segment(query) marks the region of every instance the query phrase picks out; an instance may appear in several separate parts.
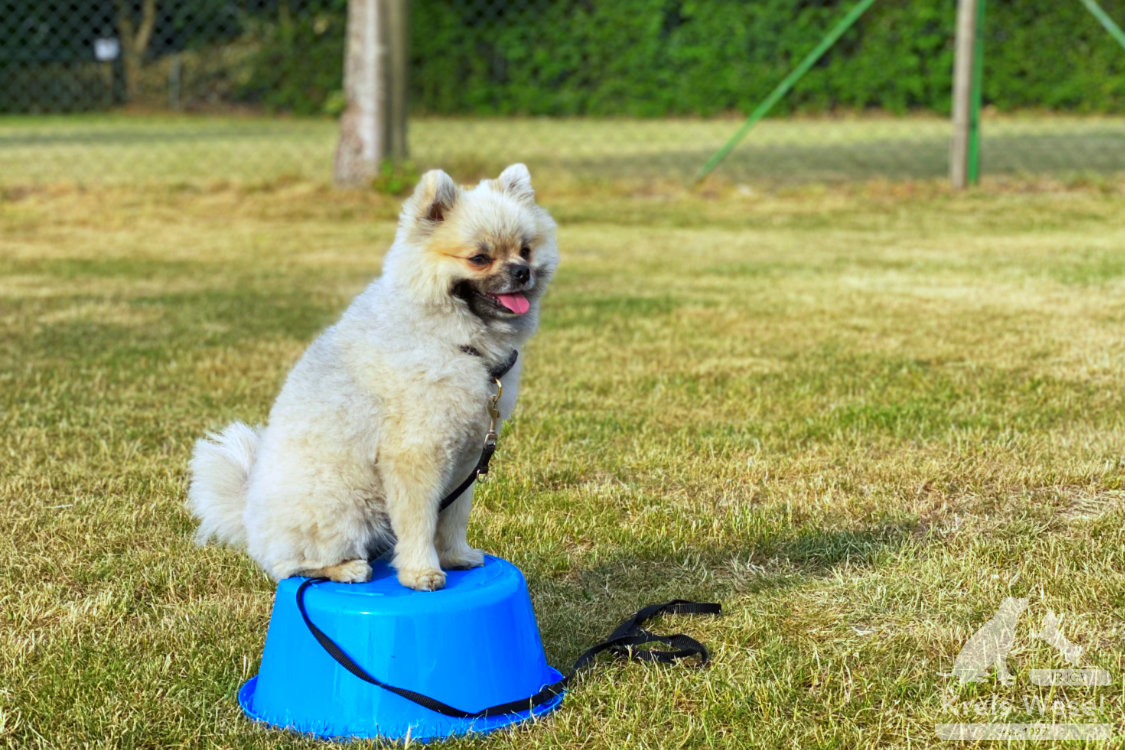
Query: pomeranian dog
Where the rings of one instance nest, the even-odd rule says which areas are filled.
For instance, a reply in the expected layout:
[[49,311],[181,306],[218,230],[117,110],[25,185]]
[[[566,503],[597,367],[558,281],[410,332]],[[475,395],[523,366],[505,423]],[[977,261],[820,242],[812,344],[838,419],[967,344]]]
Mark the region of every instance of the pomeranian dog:
[[[197,443],[190,463],[189,506],[200,522],[197,538],[202,543],[213,537],[246,550],[275,579],[300,575],[363,583],[371,578],[370,558],[393,544],[392,564],[402,585],[418,590],[436,590],[445,586],[445,570],[481,566],[483,553],[467,544],[466,532],[472,500],[471,485],[442,513],[438,504],[476,467],[490,424],[488,401],[497,389],[491,378],[509,364],[537,327],[540,299],[558,264],[555,222],[536,202],[527,167],[518,163],[472,189],[461,189],[443,170],[428,171],[402,209],[394,243],[384,259],[382,274],[353,301],[340,320],[317,338],[290,372],[263,428],[237,422]],[[517,394],[520,358],[501,377],[500,420],[509,417]]]

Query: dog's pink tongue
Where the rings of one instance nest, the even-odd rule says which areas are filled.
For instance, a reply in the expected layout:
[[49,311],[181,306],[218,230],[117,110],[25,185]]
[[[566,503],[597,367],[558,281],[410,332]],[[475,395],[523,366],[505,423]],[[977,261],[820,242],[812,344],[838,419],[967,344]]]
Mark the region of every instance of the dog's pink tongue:
[[497,300],[507,309],[516,314],[521,315],[527,312],[530,308],[530,304],[526,297],[522,294],[500,294],[496,295]]

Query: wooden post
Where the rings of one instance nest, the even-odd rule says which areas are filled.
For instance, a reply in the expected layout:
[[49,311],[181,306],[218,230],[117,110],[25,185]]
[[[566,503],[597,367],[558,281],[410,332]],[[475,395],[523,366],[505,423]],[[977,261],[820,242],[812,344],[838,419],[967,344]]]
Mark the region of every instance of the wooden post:
[[344,78],[346,105],[341,121],[334,170],[334,181],[337,185],[354,187],[366,185],[376,176],[383,162],[389,158],[398,163],[408,156],[407,136],[407,113],[409,0],[349,0]]
[[951,149],[951,179],[954,189],[964,189],[969,183],[969,158],[971,135],[971,120],[973,89],[972,85],[978,0],[958,0],[952,104],[953,135]]
[[339,186],[356,187],[366,185],[375,177],[387,151],[388,88],[385,83],[387,48],[385,42],[386,26],[383,0],[349,0],[348,11],[344,79],[346,107],[342,114],[333,175],[334,182]]

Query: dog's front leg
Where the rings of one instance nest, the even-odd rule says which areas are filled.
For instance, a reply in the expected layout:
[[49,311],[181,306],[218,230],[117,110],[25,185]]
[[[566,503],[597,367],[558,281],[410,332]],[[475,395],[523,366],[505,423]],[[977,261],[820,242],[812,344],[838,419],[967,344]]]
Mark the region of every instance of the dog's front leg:
[[466,569],[484,565],[484,556],[481,550],[472,548],[467,542],[467,527],[473,500],[473,488],[471,486],[441,514],[437,523],[436,543],[442,567],[448,569]]
[[428,591],[440,589],[445,586],[445,576],[441,569],[434,542],[438,513],[437,495],[441,487],[441,476],[436,457],[416,446],[413,450],[405,446],[383,451],[380,457],[388,513],[396,541],[391,563],[401,584],[412,589]]

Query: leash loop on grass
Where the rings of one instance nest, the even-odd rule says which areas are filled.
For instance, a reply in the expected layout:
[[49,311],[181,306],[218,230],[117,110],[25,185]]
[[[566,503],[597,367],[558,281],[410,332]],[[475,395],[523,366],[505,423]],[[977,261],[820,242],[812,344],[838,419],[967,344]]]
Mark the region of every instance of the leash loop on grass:
[[[548,685],[532,696],[474,711],[465,711],[420,693],[385,683],[372,676],[352,659],[328,636],[311,621],[304,604],[305,591],[310,587],[330,579],[323,578],[309,578],[299,586],[296,593],[296,604],[307,627],[316,640],[334,660],[357,678],[398,695],[426,708],[449,717],[467,719],[484,718],[531,710],[562,694],[580,671],[593,663],[598,655],[605,651],[637,661],[672,663],[693,657],[699,657],[697,666],[702,667],[709,662],[709,652],[699,641],[684,634],[664,635],[654,633],[642,627],[646,621],[663,614],[721,614],[721,604],[678,600],[644,607],[618,626],[609,638],[595,645],[579,656],[570,673],[558,681]],[[661,643],[676,650],[669,651],[637,648],[647,643]]]

